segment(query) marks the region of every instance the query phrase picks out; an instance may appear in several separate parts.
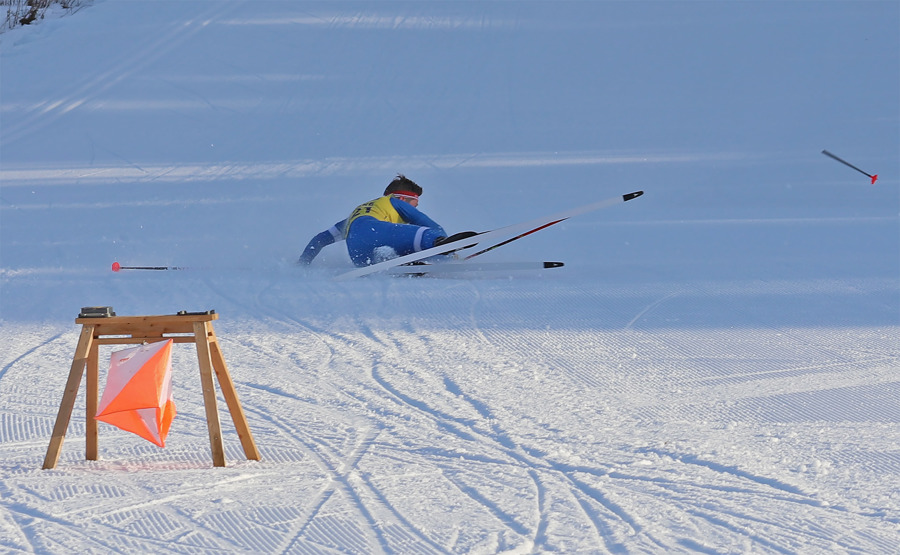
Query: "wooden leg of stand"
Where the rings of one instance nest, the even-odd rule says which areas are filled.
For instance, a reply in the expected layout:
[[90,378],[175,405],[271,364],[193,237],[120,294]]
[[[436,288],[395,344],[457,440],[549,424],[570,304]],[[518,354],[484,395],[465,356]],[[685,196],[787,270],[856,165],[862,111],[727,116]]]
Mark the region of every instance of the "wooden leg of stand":
[[99,379],[98,358],[99,344],[93,344],[88,356],[87,363],[86,398],[86,449],[85,454],[86,460],[98,460],[98,424],[96,418],[99,396],[99,387],[98,383]]
[[210,343],[213,366],[221,389],[243,448],[247,460],[260,460],[260,456],[245,416],[219,344],[210,324],[211,339]]
[[74,406],[81,380],[93,342],[94,326],[88,325],[83,325],[63,397],[57,416],[42,469],[51,469],[56,467],[71,415]]
[[201,382],[206,415],[214,466],[221,467],[225,466],[224,450],[218,411],[216,401],[216,395],[212,375],[212,366],[209,339],[209,329],[206,322],[194,322],[193,326],[199,361]]

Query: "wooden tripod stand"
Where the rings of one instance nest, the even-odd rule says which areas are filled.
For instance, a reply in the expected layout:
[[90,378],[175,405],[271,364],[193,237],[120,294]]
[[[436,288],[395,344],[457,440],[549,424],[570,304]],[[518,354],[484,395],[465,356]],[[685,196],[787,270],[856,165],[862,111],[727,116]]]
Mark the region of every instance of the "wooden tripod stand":
[[44,469],[54,469],[57,463],[85,368],[87,369],[86,393],[86,460],[98,460],[98,425],[95,417],[98,405],[98,345],[120,345],[150,343],[170,339],[175,343],[195,343],[197,349],[203,398],[214,466],[225,467],[224,450],[213,379],[214,372],[248,460],[259,460],[260,456],[249,428],[212,325],[219,316],[213,311],[201,313],[180,313],[176,315],[152,316],[118,316],[80,317],[75,320],[82,328],[71,369],[43,465]]

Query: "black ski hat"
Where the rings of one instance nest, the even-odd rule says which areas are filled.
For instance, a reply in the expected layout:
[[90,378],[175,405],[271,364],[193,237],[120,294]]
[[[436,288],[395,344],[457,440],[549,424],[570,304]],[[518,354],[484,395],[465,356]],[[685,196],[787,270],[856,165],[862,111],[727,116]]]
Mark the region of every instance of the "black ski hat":
[[423,193],[423,188],[402,174],[398,174],[396,178],[387,186],[384,192],[384,195],[397,194],[404,194],[417,197]]

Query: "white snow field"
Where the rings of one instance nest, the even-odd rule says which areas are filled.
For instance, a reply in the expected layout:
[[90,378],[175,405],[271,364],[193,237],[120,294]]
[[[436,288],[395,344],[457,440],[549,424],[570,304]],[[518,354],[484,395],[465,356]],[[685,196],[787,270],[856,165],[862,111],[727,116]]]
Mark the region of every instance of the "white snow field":
[[[0,34],[0,551],[10,553],[900,553],[900,6],[898,2],[475,2],[97,1],[78,12]],[[82,307],[100,305],[130,316],[216,309],[215,327],[262,460],[247,461],[220,397],[227,467],[213,467],[194,348],[174,346],[175,419],[165,449],[101,422],[99,461],[85,461],[85,386],[83,382],[57,468],[41,470],[80,331],[74,320]],[[641,189],[644,197],[568,221],[486,254],[485,262],[565,261],[562,269],[422,278],[375,276],[337,283],[334,277],[352,267],[342,245],[331,246],[305,271],[293,263],[308,240],[380,192],[399,171],[425,187],[420,208],[452,232],[503,226]],[[189,270],[112,272],[113,260],[125,265],[175,265]],[[878,183],[820,154],[825,148],[879,178]],[[101,351],[101,383],[113,348]]]

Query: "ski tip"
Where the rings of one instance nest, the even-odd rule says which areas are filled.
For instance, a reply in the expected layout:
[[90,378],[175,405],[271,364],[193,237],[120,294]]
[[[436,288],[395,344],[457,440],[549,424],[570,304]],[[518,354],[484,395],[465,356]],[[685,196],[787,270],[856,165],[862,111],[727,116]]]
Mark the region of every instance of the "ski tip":
[[627,202],[628,201],[641,196],[645,193],[642,191],[637,191],[627,194],[623,195],[623,200]]
[[563,267],[565,263],[561,262],[555,262],[545,261],[547,262],[543,262],[543,266],[545,269],[548,268],[554,268]]
[[112,263],[112,271],[114,272],[118,272],[121,270],[121,266],[119,262],[117,261],[116,261]]
[[878,175],[876,174],[871,176],[871,183],[873,186],[876,182],[878,178]]

